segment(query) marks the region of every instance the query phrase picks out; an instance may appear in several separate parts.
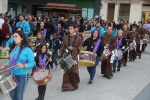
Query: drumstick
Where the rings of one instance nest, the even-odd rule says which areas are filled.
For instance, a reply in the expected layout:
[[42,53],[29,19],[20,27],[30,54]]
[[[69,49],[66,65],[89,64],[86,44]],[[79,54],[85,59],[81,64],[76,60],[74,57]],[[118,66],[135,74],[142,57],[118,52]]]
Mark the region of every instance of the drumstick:
[[[38,70],[39,73],[41,77],[43,77],[42,73]],[[36,62],[35,65],[35,66],[37,70]]]
[[[17,66],[17,64],[15,65],[10,67],[4,70],[0,71],[1,72],[3,72],[13,68],[16,66]],[[23,61],[22,65],[24,63]]]
[[12,66],[4,70],[0,71],[1,72],[3,72],[15,67],[17,65],[13,65],[15,66]]
[[49,59],[46,63],[46,64],[44,68],[45,69],[49,61]]

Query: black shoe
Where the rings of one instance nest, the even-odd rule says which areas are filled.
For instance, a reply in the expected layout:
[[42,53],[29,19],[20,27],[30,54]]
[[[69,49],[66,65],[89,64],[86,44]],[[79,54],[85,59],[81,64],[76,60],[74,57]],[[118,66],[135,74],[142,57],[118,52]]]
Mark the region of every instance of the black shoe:
[[66,92],[67,90],[66,89],[62,89],[61,92]]
[[75,90],[76,90],[80,87],[78,85]]
[[41,100],[40,97],[38,97],[34,100]]
[[108,77],[105,75],[103,75],[103,77]]
[[139,59],[141,59],[141,56],[139,56]]
[[120,69],[117,69],[117,71],[120,71]]
[[30,75],[30,78],[32,78],[32,72]]
[[129,61],[130,62],[132,62],[131,58]]
[[87,83],[90,84],[94,83],[93,82],[93,80],[91,80]]
[[44,98],[40,99],[43,100],[44,100]]
[[113,70],[113,74],[114,73],[117,71]]
[[111,79],[111,76],[108,76],[105,78],[110,79]]

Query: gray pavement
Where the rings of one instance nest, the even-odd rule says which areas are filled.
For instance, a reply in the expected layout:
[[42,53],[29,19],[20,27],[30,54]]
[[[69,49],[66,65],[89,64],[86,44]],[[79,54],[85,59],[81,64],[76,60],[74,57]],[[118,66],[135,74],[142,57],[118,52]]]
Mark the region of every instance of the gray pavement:
[[150,82],[149,84],[145,86],[145,88],[132,100],[150,100]]
[[[61,92],[62,77],[63,75],[61,69],[51,71],[53,78],[51,82],[47,84],[47,89],[46,93],[45,100],[148,100],[146,99],[137,99],[140,98],[140,94],[144,88],[149,89],[150,89],[150,85],[148,85],[150,81],[150,46],[148,43],[148,46],[145,51],[142,55],[142,59],[138,59],[138,58],[133,62],[128,62],[127,66],[126,67],[122,67],[120,72],[116,72],[111,80],[105,79],[107,78],[102,77],[101,72],[100,66],[97,66],[97,72],[95,77],[94,82],[92,85],[88,85],[89,76],[86,68],[80,67],[80,77],[81,81],[80,84],[79,89],[75,91],[65,92]],[[36,100],[34,99],[38,96],[37,87],[37,86],[31,78],[30,78],[28,83],[27,86],[24,97],[24,100]],[[10,100],[10,99],[9,95],[2,95],[4,96],[0,96],[0,100]],[[0,65],[8,61],[4,60],[0,59]],[[149,96],[150,98],[150,95],[148,92]]]

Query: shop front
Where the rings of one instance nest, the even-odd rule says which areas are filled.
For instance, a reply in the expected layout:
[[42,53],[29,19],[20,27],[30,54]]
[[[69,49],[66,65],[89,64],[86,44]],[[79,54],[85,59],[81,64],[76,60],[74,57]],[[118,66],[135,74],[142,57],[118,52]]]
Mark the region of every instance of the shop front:
[[53,3],[49,3],[44,7],[38,7],[42,9],[41,11],[37,11],[37,15],[40,16],[45,15],[43,16],[52,17],[58,17],[62,16],[68,19],[69,17],[74,15],[75,16],[81,16],[82,14],[82,8],[79,6],[75,4],[67,4]]

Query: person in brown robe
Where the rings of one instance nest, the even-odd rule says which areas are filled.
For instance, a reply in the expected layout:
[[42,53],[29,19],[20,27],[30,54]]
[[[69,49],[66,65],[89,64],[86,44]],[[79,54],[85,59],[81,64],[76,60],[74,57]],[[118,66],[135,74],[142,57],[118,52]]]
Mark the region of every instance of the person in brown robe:
[[[150,31],[146,29],[148,28],[145,26],[143,26],[144,33],[150,36]],[[145,50],[147,46],[147,43],[144,43],[142,49],[142,51],[146,51]]]
[[[108,32],[107,32],[102,36],[102,40],[105,46],[109,48],[110,51],[113,51],[115,49],[116,45],[116,40],[114,36],[112,34],[112,27],[108,27]],[[110,59],[111,57],[106,58],[108,59],[104,59],[102,60],[101,69],[101,74],[105,75],[103,76],[109,79],[111,79],[111,76],[113,76],[112,69],[112,64],[110,63]]]
[[[58,57],[61,57],[63,54],[65,58],[69,53],[70,50],[73,60],[75,60],[77,62],[78,62],[77,55],[81,54],[80,53],[80,51],[82,47],[82,41],[81,37],[76,35],[75,28],[75,26],[73,25],[69,25],[69,30],[70,34],[65,37],[64,38],[60,51]],[[79,75],[78,64],[75,65],[68,71],[63,74],[62,92],[75,90],[78,89],[79,84],[80,80]],[[69,44],[68,37],[70,37],[70,42]]]
[[[126,28],[128,28],[127,24],[124,24],[123,29],[123,36],[126,40],[128,45],[129,34],[131,32]],[[125,66],[127,65],[128,55],[128,51],[129,50],[125,51],[122,59],[122,65]]]
[[[142,26],[142,22],[140,22],[142,21],[138,22],[138,27],[136,31],[139,33],[139,39],[142,40],[143,40],[143,39],[145,35],[145,31]],[[142,48],[141,49],[140,51],[140,43],[141,42],[137,43],[136,51],[136,55],[140,57],[138,58],[141,59]],[[142,44],[142,46],[143,48],[144,44]]]
[[[139,36],[137,31],[136,33],[136,26],[135,28],[133,25],[132,30],[129,35],[129,41],[128,39],[129,44],[133,42],[134,39],[136,43],[136,44],[141,41],[139,41]],[[136,58],[136,54],[135,47],[134,49],[129,51],[129,61],[134,61]]]

